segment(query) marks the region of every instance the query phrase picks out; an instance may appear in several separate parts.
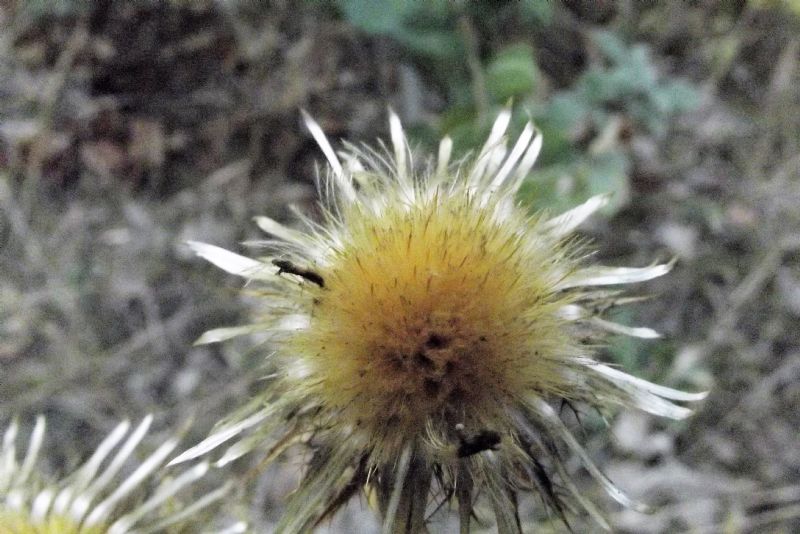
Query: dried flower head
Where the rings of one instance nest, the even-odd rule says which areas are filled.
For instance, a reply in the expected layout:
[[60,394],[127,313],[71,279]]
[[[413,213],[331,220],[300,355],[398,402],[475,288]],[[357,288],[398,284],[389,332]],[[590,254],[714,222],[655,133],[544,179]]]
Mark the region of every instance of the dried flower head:
[[658,336],[651,329],[622,326],[598,317],[595,310],[623,302],[607,287],[649,280],[669,272],[670,264],[634,268],[585,266],[586,247],[570,234],[607,201],[601,195],[560,216],[531,215],[516,203],[515,195],[541,150],[541,137],[529,123],[509,151],[504,141],[511,111],[502,111],[481,151],[467,164],[450,164],[451,140],[443,139],[436,161],[415,167],[398,117],[390,113],[392,149],[386,153],[349,145],[338,156],[317,124],[306,114],[305,121],[329,162],[329,169],[321,184],[323,220],[318,223],[302,216],[306,231],[294,230],[264,216],[257,219],[260,228],[278,239],[266,242],[270,254],[256,261],[208,244],[190,243],[196,253],[225,270],[258,283],[257,294],[263,297],[263,314],[257,324],[211,331],[199,341],[211,342],[250,332],[268,333],[272,339],[275,372],[260,396],[218,427],[207,440],[178,457],[177,462],[196,457],[235,437],[239,438],[218,463],[225,464],[262,442],[272,443],[269,459],[301,441],[313,452],[300,486],[292,497],[279,530],[305,533],[363,489],[381,512],[386,532],[421,532],[437,500],[457,502],[462,532],[466,532],[480,496],[493,510],[499,532],[521,532],[516,495],[533,489],[565,520],[565,495],[569,494],[606,528],[602,514],[576,489],[560,458],[564,446],[579,456],[587,469],[620,503],[638,508],[599,471],[552,407],[563,402],[594,407],[625,406],[676,419],[686,417],[691,411],[670,401],[694,401],[703,397],[648,383],[592,359],[592,349],[607,331],[646,338]]
[[[0,534],[113,534],[157,532],[188,532],[179,528],[212,503],[221,499],[230,488],[228,484],[179,509],[172,501],[179,491],[203,477],[209,469],[208,463],[201,463],[172,478],[159,477],[155,470],[161,468],[178,443],[177,438],[169,439],[127,476],[119,476],[151,425],[152,417],[148,417],[129,434],[130,422],[121,422],[101,443],[87,462],[69,476],[55,482],[47,480],[35,469],[44,438],[45,422],[43,417],[38,418],[28,443],[27,452],[19,464],[16,453],[17,423],[13,421],[6,430],[0,452]],[[224,532],[244,532],[244,524],[236,524]]]

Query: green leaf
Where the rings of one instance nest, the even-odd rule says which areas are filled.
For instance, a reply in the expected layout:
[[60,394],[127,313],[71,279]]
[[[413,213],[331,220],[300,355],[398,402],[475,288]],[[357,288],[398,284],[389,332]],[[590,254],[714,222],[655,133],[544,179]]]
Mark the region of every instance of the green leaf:
[[552,214],[561,213],[579,204],[576,200],[577,194],[577,185],[574,174],[570,166],[565,164],[557,164],[534,171],[532,177],[524,182],[519,194],[520,201],[529,206],[532,211],[546,210]]
[[613,33],[608,31],[597,31],[592,34],[592,39],[595,44],[608,59],[615,63],[624,62],[628,53],[627,47],[623,41]]
[[520,7],[521,17],[531,24],[538,25],[550,24],[553,14],[553,2],[537,0],[522,0]]
[[496,103],[501,104],[512,98],[518,97],[529,94],[535,91],[540,77],[537,66],[535,62],[532,48],[524,43],[505,48],[496,55],[489,64],[486,73],[487,87],[494,97]]
[[571,130],[579,126],[582,121],[584,121],[590,112],[590,103],[586,98],[584,94],[570,91],[564,91],[553,96],[542,114],[542,122],[547,124],[550,128],[567,131]]
[[556,164],[533,172],[533,176],[523,184],[520,194],[520,200],[529,205],[535,210],[545,209],[552,213],[559,213],[572,208],[598,194],[609,194],[611,201],[601,211],[607,215],[612,215],[627,203],[629,198],[629,180],[628,175],[630,163],[626,155],[618,150],[581,158],[569,163]]
[[456,59],[463,56],[463,47],[461,42],[457,35],[450,31],[444,30],[416,30],[406,29],[401,32],[392,35],[411,52],[419,55],[441,60]]
[[630,195],[629,173],[630,161],[621,151],[612,151],[593,156],[582,166],[584,185],[584,194],[587,198],[600,194],[611,194],[611,200],[607,206],[602,209],[606,214],[610,215],[615,213],[627,203]]
[[368,33],[388,35],[401,34],[408,7],[408,2],[404,0],[342,0],[340,6],[345,17],[355,26]]

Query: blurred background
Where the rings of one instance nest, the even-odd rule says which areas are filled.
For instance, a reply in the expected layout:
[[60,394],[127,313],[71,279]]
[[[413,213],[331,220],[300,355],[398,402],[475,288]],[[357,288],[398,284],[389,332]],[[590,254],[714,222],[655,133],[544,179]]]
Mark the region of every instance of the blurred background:
[[[480,145],[498,109],[513,105],[516,132],[530,116],[544,133],[544,150],[519,199],[532,210],[562,211],[599,192],[614,192],[610,208],[582,228],[606,264],[646,266],[654,259],[679,258],[673,273],[635,290],[654,297],[614,318],[622,323],[652,326],[665,334],[659,341],[613,339],[600,356],[641,377],[678,388],[712,391],[693,419],[677,424],[626,411],[608,423],[588,419],[582,440],[607,474],[623,489],[657,507],[649,517],[620,509],[589,482],[585,491],[606,506],[619,533],[790,533],[800,531],[800,2],[796,0],[576,1],[319,0],[314,2],[10,0],[0,6],[0,423],[17,416],[29,429],[36,413],[48,416],[47,465],[60,472],[85,458],[119,419],[157,414],[152,444],[192,419],[185,445],[195,443],[258,385],[264,352],[252,338],[196,348],[191,344],[208,328],[240,324],[257,304],[240,295],[241,282],[192,256],[183,242],[192,238],[247,253],[241,242],[262,238],[251,218],[264,214],[291,224],[290,204],[313,214],[316,208],[315,167],[325,161],[298,116],[302,107],[318,120],[330,139],[370,143],[388,136],[387,105],[396,109],[419,151],[433,151],[441,135],[450,134],[460,155]],[[226,512],[250,520],[255,532],[269,532],[296,477],[296,457],[252,480]],[[372,532],[367,504],[356,502],[324,532]],[[528,532],[565,532],[530,498]],[[259,461],[256,454],[233,467],[243,474]],[[446,518],[432,530],[449,531]],[[576,531],[592,531],[579,520]]]

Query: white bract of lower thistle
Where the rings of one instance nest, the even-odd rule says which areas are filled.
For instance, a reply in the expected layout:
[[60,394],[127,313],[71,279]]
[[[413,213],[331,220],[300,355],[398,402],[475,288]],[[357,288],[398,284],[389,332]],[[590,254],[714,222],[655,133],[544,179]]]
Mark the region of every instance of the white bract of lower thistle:
[[534,489],[566,521],[563,499],[566,492],[607,529],[606,519],[574,486],[558,452],[568,448],[619,503],[641,509],[600,472],[551,406],[629,407],[680,420],[691,412],[673,401],[697,401],[705,395],[686,393],[640,380],[592,358],[593,350],[608,332],[647,338],[658,337],[652,329],[616,324],[600,317],[596,311],[626,302],[614,286],[646,281],[669,272],[671,263],[635,268],[589,265],[586,243],[572,236],[574,230],[608,201],[600,195],[561,215],[529,214],[514,197],[533,166],[542,145],[542,138],[529,123],[509,149],[505,139],[511,116],[509,109],[500,114],[484,146],[473,159],[456,165],[450,162],[452,143],[447,137],[441,142],[437,159],[415,165],[398,117],[390,112],[391,150],[380,151],[348,145],[338,154],[315,122],[305,114],[305,122],[328,160],[328,169],[320,183],[322,221],[300,216],[305,228],[299,231],[263,216],[255,222],[275,239],[264,242],[269,254],[254,260],[206,243],[189,243],[197,254],[225,270],[250,280],[249,291],[262,298],[259,318],[254,324],[208,331],[198,342],[215,342],[246,333],[268,334],[273,349],[267,356],[275,371],[258,396],[217,427],[208,439],[179,456],[174,463],[198,457],[231,440],[236,440],[217,462],[224,465],[260,444],[273,459],[292,445],[308,445],[312,453],[298,490],[292,495],[279,532],[307,532],[362,490],[383,516],[384,532],[422,532],[436,500],[455,500],[464,532],[481,500],[493,509],[499,532],[521,532],[517,495]]
[[[36,470],[36,463],[42,451],[45,433],[45,419],[39,416],[28,441],[27,451],[20,462],[16,453],[18,426],[16,420],[6,428],[0,452],[0,534],[107,534],[175,532],[211,504],[222,499],[231,488],[231,484],[227,484],[176,510],[168,510],[179,492],[204,477],[210,466],[205,461],[168,478],[160,471],[179,442],[176,438],[169,439],[146,458],[128,475],[121,474],[147,432],[153,417],[148,415],[132,432],[130,422],[122,422],[105,438],[86,462],[72,474],[52,482]],[[236,524],[227,532],[244,532],[244,524]],[[155,489],[150,488],[154,482],[159,482]]]

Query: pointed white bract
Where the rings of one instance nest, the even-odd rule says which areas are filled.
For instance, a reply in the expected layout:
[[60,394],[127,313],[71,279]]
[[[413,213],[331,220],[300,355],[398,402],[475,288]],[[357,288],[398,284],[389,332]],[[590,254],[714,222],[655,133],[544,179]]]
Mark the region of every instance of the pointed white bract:
[[453,145],[452,139],[449,137],[444,137],[440,143],[437,161],[437,166],[435,176],[436,182],[439,183],[446,178],[447,172],[450,166],[450,161]]
[[581,269],[565,278],[563,282],[558,285],[559,290],[582,287],[627,284],[647,281],[662,276],[670,271],[673,265],[672,263],[656,265],[650,267],[638,268],[596,266]]
[[512,171],[516,168],[520,158],[528,149],[535,130],[532,124],[528,123],[523,130],[519,138],[515,144],[511,152],[504,162],[502,167],[495,173],[489,186],[490,190],[500,188],[505,182],[507,177],[511,175]]
[[564,236],[569,234],[598,210],[607,205],[609,200],[608,195],[596,195],[580,205],[548,221],[546,225],[556,236]]
[[329,163],[335,182],[339,187],[340,192],[347,201],[353,201],[355,198],[355,191],[349,176],[345,174],[344,170],[339,160],[321,128],[306,111],[302,111],[303,118],[307,127],[323,152]]
[[[310,241],[306,235],[299,231],[289,228],[282,224],[266,216],[259,216],[254,219],[261,230],[287,242],[302,246],[308,246]],[[199,256],[199,251],[197,251]]]
[[262,422],[270,412],[263,410],[243,420],[227,426],[217,429],[214,433],[201,443],[189,449],[170,461],[169,465],[174,465],[197,458],[216,448],[220,445],[239,435],[248,429]]
[[229,273],[239,276],[252,279],[270,279],[274,276],[273,272],[269,270],[267,266],[258,261],[236,254],[225,249],[213,245],[192,241],[186,243],[196,254]]

